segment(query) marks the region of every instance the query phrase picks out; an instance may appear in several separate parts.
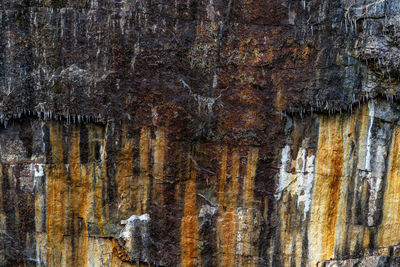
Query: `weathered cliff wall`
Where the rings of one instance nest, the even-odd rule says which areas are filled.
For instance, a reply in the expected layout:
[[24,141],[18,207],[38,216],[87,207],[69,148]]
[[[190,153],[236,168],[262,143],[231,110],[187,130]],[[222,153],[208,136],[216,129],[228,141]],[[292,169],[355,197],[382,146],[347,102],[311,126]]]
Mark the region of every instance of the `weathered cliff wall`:
[[[297,123],[291,124],[290,130],[291,134],[282,152],[277,195],[280,220],[278,238],[278,246],[284,254],[280,264],[288,266],[294,262],[296,266],[301,264],[311,265],[333,259],[353,259],[340,263],[356,267],[364,257],[366,266],[389,266],[389,261],[395,261],[393,267],[398,265],[398,218],[398,166],[399,130],[398,119],[398,112],[392,104],[382,100],[371,100],[352,114],[329,116],[315,116],[311,129]],[[328,266],[340,266],[339,262],[329,261]]]
[[109,133],[116,129],[91,124],[66,126],[56,122],[47,123],[23,119],[20,123],[3,130],[1,135],[2,161],[2,199],[1,203],[2,249],[2,262],[11,265],[35,262],[40,266],[117,266],[141,263],[163,266],[185,265],[209,265],[256,264],[259,260],[258,244],[264,243],[260,239],[261,226],[265,224],[262,213],[255,207],[261,205],[255,201],[256,171],[259,153],[259,148],[184,144],[171,141],[162,128],[153,130],[146,127],[137,132],[129,132],[124,125],[119,132]]
[[399,51],[400,3],[395,0],[287,0],[283,1],[239,0],[166,1],[162,0],[90,0],[85,1],[6,0],[0,2],[0,265],[5,266],[392,266],[400,266],[399,159],[400,140],[399,77]]
[[274,177],[263,157],[263,148],[223,144],[193,144],[174,141],[166,133],[165,129],[144,127],[137,131],[130,131],[124,123],[119,129],[115,124],[102,125],[47,122],[23,118],[1,131],[1,191],[2,261],[6,265],[25,265],[33,262],[40,266],[121,266],[139,263],[163,266],[293,266],[312,266],[322,262],[334,264],[336,259],[356,263],[357,259],[379,263],[397,262],[400,218],[398,214],[400,193],[398,184],[400,132],[399,112],[391,103],[384,100],[371,100],[350,114],[314,115],[306,119],[296,118],[286,120],[285,145],[280,151],[279,170]]

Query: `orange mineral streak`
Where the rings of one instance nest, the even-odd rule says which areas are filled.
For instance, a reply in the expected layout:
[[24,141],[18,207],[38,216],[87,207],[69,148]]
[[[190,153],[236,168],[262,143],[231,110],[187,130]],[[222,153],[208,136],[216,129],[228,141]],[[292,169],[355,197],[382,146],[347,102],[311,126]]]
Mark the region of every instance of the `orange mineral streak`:
[[141,130],[139,147],[140,151],[139,153],[140,161],[140,172],[137,199],[137,214],[140,215],[146,213],[147,209],[147,205],[149,193],[149,161],[150,137],[150,129],[144,126]]
[[[80,158],[80,130],[78,126],[71,126],[70,142],[68,153],[68,163],[64,164],[63,140],[62,128],[58,123],[49,122],[50,142],[51,154],[51,163],[43,166],[46,177],[45,193],[36,194],[35,199],[36,254],[37,258],[43,259],[47,266],[118,266],[125,267],[137,265],[122,261],[114,252],[113,240],[100,237],[105,235],[103,223],[107,210],[102,205],[102,193],[107,185],[103,183],[106,176],[106,170],[105,161],[96,162],[94,158],[96,142],[101,146],[101,158],[104,159],[104,152],[105,142],[103,130],[96,126],[88,126],[89,150],[89,162],[83,165]],[[132,140],[123,135],[121,141],[121,150],[118,156],[117,173],[116,177],[118,185],[122,184],[118,189],[120,195],[130,192],[130,183],[126,181],[132,178],[132,150],[133,144]],[[92,236],[88,231],[88,224],[96,225],[101,230]],[[41,173],[40,169],[41,165],[33,165],[37,173]],[[42,226],[45,219],[45,228]]]
[[46,182],[46,193],[47,197],[46,202],[46,219],[47,241],[46,252],[48,265],[53,266],[62,261],[63,241],[63,234],[65,231],[66,216],[65,218],[65,199],[67,199],[67,170],[62,163],[63,156],[61,143],[62,137],[62,131],[60,126],[54,123],[50,123],[50,132],[51,154],[53,163],[46,166],[47,181]]
[[79,145],[80,139],[78,127],[74,127],[72,134],[72,142],[71,149],[69,153],[69,167],[71,182],[71,190],[73,197],[69,199],[70,216],[72,217],[74,230],[72,234],[76,234],[77,242],[76,250],[82,253],[74,253],[73,264],[81,266],[87,266],[87,249],[88,245],[87,222],[86,214],[87,216],[88,204],[87,197],[89,193],[89,185],[86,168],[80,163],[80,149]]
[[[220,208],[220,215],[217,222],[217,242],[218,250],[222,252],[218,258],[219,266],[234,266],[235,264],[236,231],[237,212],[236,201],[238,192],[237,179],[239,175],[239,154],[235,149],[232,155],[232,168],[231,173],[232,185],[232,189],[226,188],[224,192],[227,197],[224,202],[220,202],[220,207],[225,207],[226,210]],[[227,147],[224,146],[221,158],[221,172],[220,189],[222,184],[221,180],[226,176]]]
[[[351,204],[348,199],[353,195],[347,191],[352,187],[354,182],[353,171],[356,167],[354,163],[355,159],[355,153],[351,146],[356,142],[355,135],[359,133],[356,130],[356,126],[360,119],[361,112],[358,109],[351,117],[347,119],[343,128],[344,144],[344,155],[343,174],[343,178],[341,183],[340,192],[338,212],[337,226],[335,240],[335,251],[345,254],[346,249],[354,247],[348,242],[353,240],[356,244],[358,237],[350,238],[353,233],[359,233],[360,231],[359,227],[355,226],[348,215],[348,209],[353,208],[347,205]],[[368,126],[368,116],[366,122]]]
[[396,126],[393,133],[389,163],[389,169],[385,187],[383,207],[382,222],[378,230],[378,237],[376,246],[380,247],[384,246],[385,247],[400,243],[400,181],[399,183],[400,175],[400,127]]
[[238,194],[238,180],[240,175],[239,171],[240,165],[240,157],[239,153],[237,149],[234,149],[232,155],[232,171],[231,175],[232,179],[232,187],[231,194],[229,198],[229,203],[231,207],[236,208],[237,204]]
[[255,148],[251,147],[248,156],[247,171],[244,183],[244,203],[245,207],[251,208],[253,207],[254,197],[254,189],[256,170],[258,159],[258,148]]
[[334,251],[335,235],[342,173],[343,161],[343,126],[342,118],[337,116],[333,119],[329,119],[325,117],[321,118],[320,125],[318,151],[316,159],[316,176],[311,221],[311,236],[310,240],[311,244],[310,256],[312,265],[316,264],[320,260],[332,258]]
[[243,254],[247,257],[241,257],[239,262],[242,262],[241,266],[257,266],[258,262],[257,261],[258,250],[257,247],[252,245],[254,236],[256,236],[254,226],[256,222],[253,211],[254,207],[254,190],[256,171],[258,159],[258,148],[251,147],[248,153],[248,157],[247,170],[245,179],[244,184],[244,206],[247,208],[244,214],[245,218],[244,222],[248,229],[244,232],[243,241]]
[[195,259],[198,255],[197,251],[198,229],[198,216],[196,210],[196,187],[197,171],[196,167],[191,159],[190,154],[188,157],[188,179],[186,183],[185,189],[184,206],[184,215],[181,224],[181,266],[195,266]]

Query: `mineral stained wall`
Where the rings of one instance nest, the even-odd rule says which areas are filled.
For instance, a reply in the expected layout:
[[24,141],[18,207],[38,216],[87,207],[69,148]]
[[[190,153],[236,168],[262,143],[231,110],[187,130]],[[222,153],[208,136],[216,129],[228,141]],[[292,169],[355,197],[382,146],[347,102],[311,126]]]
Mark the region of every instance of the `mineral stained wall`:
[[400,266],[400,88],[398,67],[400,62],[400,2],[395,0],[31,0],[1,0],[0,8],[0,266],[351,266]]

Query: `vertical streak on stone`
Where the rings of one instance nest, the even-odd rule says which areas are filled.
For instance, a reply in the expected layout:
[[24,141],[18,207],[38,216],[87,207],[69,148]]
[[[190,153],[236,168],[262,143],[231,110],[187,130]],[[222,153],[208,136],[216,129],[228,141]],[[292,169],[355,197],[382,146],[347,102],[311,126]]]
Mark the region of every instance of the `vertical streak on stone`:
[[254,210],[254,189],[256,170],[258,159],[258,148],[251,147],[248,153],[248,158],[246,176],[244,181],[243,202],[245,208],[240,211],[239,220],[240,225],[239,230],[243,244],[241,253],[239,253],[243,255],[239,259],[239,264],[242,266],[256,266],[258,261],[257,260],[258,252],[257,247],[253,246],[254,238],[256,238],[256,234],[254,228],[256,222]]
[[[280,263],[284,266],[290,266],[290,261],[293,257],[292,252],[293,228],[293,221],[290,217],[294,214],[294,200],[291,191],[287,188],[281,192],[279,197],[281,202],[283,203],[279,209],[279,220],[281,221],[281,225],[279,235],[279,245],[278,249],[281,253],[280,257],[281,261]],[[286,174],[285,177],[288,178],[290,174]],[[282,177],[280,174],[280,178]],[[297,218],[300,219],[300,217]]]
[[[34,175],[35,193],[35,223],[36,245],[36,258],[44,260],[46,259],[46,250],[45,252],[46,244],[46,238],[45,234],[46,230],[45,227],[46,223],[45,221],[46,211],[45,202],[46,204],[44,188],[45,184],[45,179],[44,168],[43,164],[32,164],[33,171]],[[0,175],[2,172],[0,168]]]
[[133,165],[132,161],[133,141],[132,139],[128,137],[127,129],[127,125],[123,124],[121,136],[121,149],[118,154],[117,168],[116,175],[116,181],[119,199],[118,208],[118,213],[119,218],[131,217],[130,216],[132,201],[134,199],[137,197],[131,196],[132,192],[131,187],[133,180]]
[[233,179],[232,186],[232,195],[230,198],[230,206],[235,208],[237,207],[238,189],[238,181],[239,177],[240,157],[239,153],[237,149],[235,149],[233,150],[232,159],[232,181]]
[[63,164],[62,139],[62,131],[58,125],[54,123],[50,123],[50,144],[51,142],[53,164],[48,166],[47,167],[45,173],[48,174],[46,184],[46,217],[47,239],[47,265],[51,266],[55,266],[62,261],[63,241],[63,234],[65,231],[65,208],[64,203],[66,188],[66,179],[67,175]]
[[182,181],[183,181],[186,174],[186,170],[185,167],[186,165],[184,151],[183,147],[180,144],[179,148],[178,159],[179,166],[178,164],[178,175],[177,177],[179,182],[176,184],[175,195],[175,202],[180,203],[182,203],[183,199],[183,194],[184,186],[182,185]]
[[400,173],[400,127],[396,126],[393,133],[389,163],[389,167],[384,196],[382,218],[382,222],[379,228],[377,241],[375,245],[378,247],[383,246],[390,246],[394,244],[398,244],[400,241],[400,185],[399,181]]
[[385,170],[385,165],[387,136],[385,136],[387,133],[386,128],[384,124],[380,125],[378,133],[373,132],[375,112],[375,101],[371,100],[368,104],[370,121],[369,122],[367,140],[367,148],[366,146],[367,153],[366,157],[365,170],[369,172],[367,173],[368,193],[368,203],[367,201],[368,211],[366,212],[367,222],[368,226],[377,226],[377,219],[380,213],[378,209],[380,196],[379,195]]
[[[218,260],[220,266],[235,266],[235,259],[236,235],[237,209],[236,205],[237,201],[238,187],[237,177],[239,176],[239,154],[235,148],[232,157],[232,168],[231,173],[232,181],[232,188],[227,192],[226,207],[226,211],[222,208],[220,203],[220,217],[217,222],[217,243],[218,249],[221,253]],[[222,163],[225,159],[226,162],[227,154],[224,155],[225,149],[222,156]],[[221,176],[223,172],[222,169],[226,168],[226,164],[221,166]]]
[[251,147],[248,155],[247,172],[244,184],[244,206],[248,208],[253,208],[254,194],[254,186],[255,180],[256,170],[258,159],[258,148]]
[[224,145],[222,149],[221,166],[221,172],[220,177],[218,194],[219,198],[218,198],[220,207],[221,206],[226,206],[224,201],[225,191],[226,174],[227,168],[227,153],[228,149],[226,145]]
[[[354,208],[355,212],[354,217],[354,225],[363,225],[367,217],[368,190],[368,186],[366,177],[368,172],[371,168],[366,165],[370,165],[370,161],[371,155],[370,156],[371,131],[371,127],[373,120],[369,115],[370,112],[366,104],[362,109],[361,115],[361,119],[359,120],[360,126],[360,131],[358,135],[359,141],[357,145],[358,151],[357,155],[358,157],[357,164],[358,172],[355,181],[354,191],[355,193]],[[357,239],[353,239],[351,246],[354,247]]]
[[353,149],[352,145],[354,139],[356,122],[359,117],[360,113],[357,113],[346,120],[346,128],[344,133],[343,131],[344,138],[343,142],[344,150],[343,177],[340,188],[340,195],[338,212],[337,227],[335,235],[335,251],[341,255],[345,255],[345,251],[347,247],[346,240],[348,240],[348,236],[352,230],[352,224],[349,224],[348,211],[351,207],[348,207],[350,195],[349,194],[349,187],[351,190],[353,184],[352,180],[354,180],[353,173],[354,162],[355,158]]
[[335,126],[330,133],[336,133],[335,139],[330,142],[329,148],[333,150],[332,156],[327,166],[329,166],[328,177],[328,183],[329,187],[327,201],[327,208],[325,218],[326,225],[324,227],[324,231],[325,235],[324,240],[326,250],[325,251],[324,258],[329,258],[333,256],[336,225],[337,219],[338,202],[339,196],[340,184],[342,177],[343,153],[343,138],[342,134],[341,127],[338,127],[340,123],[340,117],[338,117],[336,121]]
[[290,184],[292,177],[291,171],[292,167],[291,148],[288,144],[282,149],[281,156],[281,163],[279,175],[279,182],[276,190],[276,194],[275,196],[277,200],[279,200],[286,189]]
[[63,157],[62,136],[62,130],[60,127],[60,125],[54,122],[50,122],[49,124],[50,130],[50,140],[51,146],[52,152],[51,150],[52,163],[57,164],[62,164],[63,162]]
[[150,130],[146,127],[141,128],[140,141],[140,168],[139,185],[137,199],[137,214],[139,215],[143,214],[147,212],[147,206],[149,190],[149,150],[150,134]]
[[153,158],[154,158],[153,173],[154,180],[153,185],[154,190],[153,191],[153,196],[152,196],[154,200],[159,200],[159,205],[163,205],[164,202],[162,193],[163,189],[163,185],[164,179],[163,180],[164,172],[164,165],[165,157],[166,143],[165,132],[161,129],[156,130],[156,138],[154,151]]
[[[337,249],[337,253],[343,252],[345,255],[358,253],[361,247],[367,248],[369,244],[369,228],[364,226],[367,225],[368,203],[369,194],[368,193],[368,179],[366,179],[366,172],[370,159],[371,148],[369,143],[371,138],[371,126],[373,122],[371,107],[370,105],[364,105],[359,111],[348,120],[349,125],[354,126],[354,142],[353,147],[355,145],[353,162],[349,162],[348,165],[353,165],[352,170],[346,171],[346,164],[343,173],[344,180],[347,184],[347,176],[351,176],[351,183],[349,187],[350,194],[348,204],[343,209],[343,213],[347,211],[347,218],[345,219],[348,225],[345,229],[341,229],[344,239],[340,241],[336,240],[338,244]],[[345,153],[345,159],[348,157]],[[337,225],[340,226],[340,221]]]
[[[4,196],[5,192],[3,192],[3,187],[4,181],[2,180],[6,177],[3,177],[3,165],[4,164],[0,163],[0,229],[4,230],[5,232],[6,228],[6,218],[5,205],[7,205],[7,203],[4,203]],[[4,252],[0,253],[0,262],[6,262],[6,256]]]
[[184,213],[181,224],[181,266],[195,266],[195,259],[198,255],[197,251],[198,229],[198,220],[196,214],[196,188],[197,170],[191,158],[193,153],[191,149],[188,155],[188,171],[187,173],[188,179],[185,185],[184,208]]
[[[83,219],[82,222],[82,227],[81,234],[79,237],[80,243],[79,247],[80,252],[76,254],[78,255],[80,262],[80,266],[85,267],[83,266],[88,266],[88,245],[89,241],[88,230],[87,225],[88,227],[88,216],[91,209],[90,200],[92,191],[91,193],[90,178],[91,174],[87,167],[87,165],[83,165],[79,164],[80,168],[80,172],[75,174],[79,177],[81,181],[81,189],[77,191],[80,192],[80,203],[77,203],[79,217]],[[79,169],[75,170],[79,172]]]
[[90,198],[90,188],[85,166],[81,164],[80,137],[80,130],[78,127],[74,127],[72,131],[72,142],[69,154],[69,168],[71,180],[71,188],[70,209],[73,209],[70,213],[72,217],[74,230],[73,232],[74,236],[71,241],[71,246],[75,247],[75,253],[72,255],[73,259],[73,264],[77,266],[87,266],[88,262],[88,249],[87,216],[89,208],[87,199]]
[[104,215],[102,207],[102,183],[100,182],[103,178],[102,166],[105,161],[97,162],[96,153],[101,153],[96,151],[96,145],[99,139],[103,137],[102,132],[100,127],[94,126],[89,128],[89,141],[91,153],[91,161],[88,165],[93,169],[92,172],[92,197],[91,201],[94,208],[94,218],[100,230],[101,234],[105,235],[104,234]]
[[43,188],[42,189],[42,184],[44,181],[44,172],[42,163],[37,165],[33,165],[34,171],[35,193],[35,229],[36,233],[40,233],[45,232],[44,225],[43,221],[45,217],[44,210],[44,204],[45,204]]
[[104,138],[100,141],[102,142],[99,153],[100,153],[100,157],[101,161],[100,170],[99,169],[101,180],[101,189],[100,196],[101,194],[100,200],[99,198],[101,204],[102,210],[102,214],[106,219],[108,214],[110,214],[109,206],[106,200],[108,198],[106,194],[107,190],[108,190],[107,185],[107,164],[105,158],[106,160],[107,151],[106,153],[107,140],[106,129],[102,128],[102,138]]
[[311,245],[310,254],[311,260],[310,264],[313,265],[319,261],[325,259],[333,258],[334,248],[335,234],[337,219],[339,193],[342,174],[343,156],[343,145],[342,124],[340,116],[336,116],[333,120],[322,117],[320,121],[318,151],[316,161],[316,177],[314,194],[309,238]]

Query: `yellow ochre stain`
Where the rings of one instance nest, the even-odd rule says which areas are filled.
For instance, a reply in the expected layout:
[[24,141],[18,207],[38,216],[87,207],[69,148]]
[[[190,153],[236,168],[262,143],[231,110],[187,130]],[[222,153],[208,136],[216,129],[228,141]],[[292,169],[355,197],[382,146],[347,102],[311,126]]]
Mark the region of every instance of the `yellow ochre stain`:
[[[223,253],[219,254],[218,260],[219,266],[235,266],[236,250],[236,233],[237,211],[236,202],[238,191],[237,181],[239,174],[239,154],[236,149],[233,149],[232,158],[232,167],[231,171],[232,187],[231,189],[227,188],[222,189],[225,182],[226,181],[220,182],[220,195],[227,196],[222,203],[220,200],[220,208],[222,205],[225,209],[220,210],[220,215],[217,221],[217,243],[218,249]],[[224,146],[222,151],[221,160],[221,179],[227,178],[226,177],[227,146]]]
[[46,241],[46,260],[49,265],[53,264],[56,262],[61,262],[63,247],[63,234],[65,231],[65,208],[64,201],[66,198],[66,193],[67,189],[66,187],[67,175],[66,170],[62,162],[63,157],[62,148],[62,131],[60,126],[54,123],[49,123],[50,133],[51,155],[53,164],[46,165],[45,171],[47,175],[46,188],[46,228],[47,234]]
[[195,258],[197,258],[197,253],[198,227],[198,223],[196,211],[196,186],[197,170],[193,163],[191,157],[191,153],[188,156],[188,179],[185,185],[184,208],[184,213],[183,218],[181,224],[181,266],[195,266]]
[[[254,208],[254,189],[255,183],[256,169],[258,161],[258,148],[251,147],[248,153],[247,167],[246,174],[244,181],[244,187],[243,191],[244,205],[246,208],[242,213],[244,217],[240,219],[242,225],[240,231],[244,231],[242,243],[243,243],[243,250],[240,252],[244,255],[238,259],[241,266],[257,266],[257,255],[258,251],[257,247],[252,246],[252,239],[254,235],[254,228],[255,220],[253,212]],[[245,224],[247,227],[243,228]]]
[[342,132],[343,124],[342,120],[340,116],[335,116],[332,120],[325,117],[320,118],[320,125],[318,147],[318,152],[316,158],[316,167],[315,188],[314,192],[310,231],[311,235],[310,241],[311,245],[311,264],[316,264],[319,260],[329,259],[333,257],[338,209],[339,198],[343,161],[343,136]]
[[383,246],[387,247],[400,242],[400,184],[399,180],[400,176],[400,127],[396,126],[393,134],[389,162],[387,180],[385,188],[383,206],[382,222],[378,229],[378,234],[376,246]]
[[248,156],[247,171],[244,183],[244,202],[245,206],[249,208],[253,207],[254,185],[255,181],[254,181],[256,173],[256,169],[258,160],[258,148],[255,148],[251,147]]

